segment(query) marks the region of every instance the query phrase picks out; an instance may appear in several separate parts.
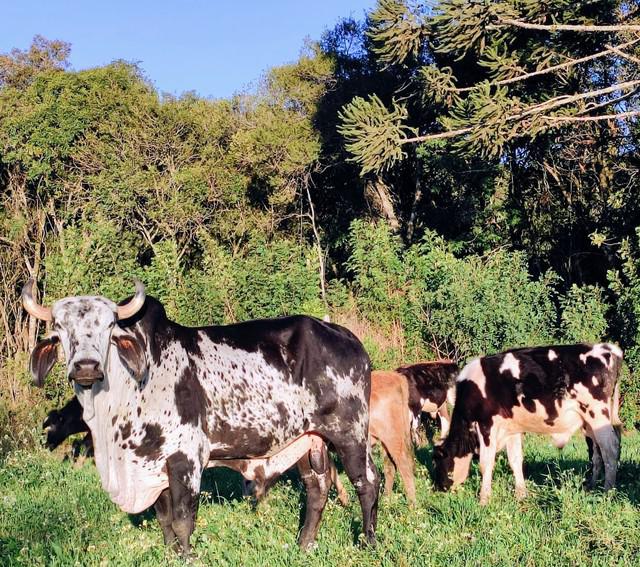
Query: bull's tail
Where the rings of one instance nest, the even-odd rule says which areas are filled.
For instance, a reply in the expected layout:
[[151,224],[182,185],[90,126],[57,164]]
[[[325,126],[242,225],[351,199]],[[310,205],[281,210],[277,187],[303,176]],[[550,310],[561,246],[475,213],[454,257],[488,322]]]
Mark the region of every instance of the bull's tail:
[[616,345],[610,343],[607,345],[613,354],[610,369],[613,381],[614,381],[614,387],[610,403],[611,424],[617,429],[621,431],[622,429],[622,423],[619,417],[620,381],[620,377],[623,364],[623,351]]
[[616,383],[611,401],[611,422],[614,427],[622,429],[622,423],[619,417],[619,399],[620,395],[619,391],[620,389],[619,382]]

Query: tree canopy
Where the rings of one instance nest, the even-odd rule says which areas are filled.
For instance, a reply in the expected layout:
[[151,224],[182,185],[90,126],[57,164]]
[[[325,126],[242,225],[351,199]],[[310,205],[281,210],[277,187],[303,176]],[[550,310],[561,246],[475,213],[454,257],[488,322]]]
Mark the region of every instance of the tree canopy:
[[[633,369],[638,366],[639,293],[638,111],[640,20],[637,3],[598,0],[590,2],[507,0],[499,2],[444,0],[434,4],[381,0],[364,21],[345,19],[305,46],[297,62],[268,70],[255,88],[226,99],[210,100],[188,93],[176,98],[157,93],[136,65],[120,61],[81,72],[68,68],[69,44],[36,36],[31,47],[0,55],[0,349],[7,364],[0,369],[0,380],[8,379],[43,329],[23,314],[19,291],[28,277],[37,277],[44,302],[75,293],[101,293],[118,300],[130,293],[130,280],[139,276],[180,323],[201,324],[302,312],[320,316],[328,313],[360,334],[378,367],[434,356],[466,357],[505,348],[543,342],[612,339],[624,346]],[[46,394],[54,400],[63,390],[61,381]]]

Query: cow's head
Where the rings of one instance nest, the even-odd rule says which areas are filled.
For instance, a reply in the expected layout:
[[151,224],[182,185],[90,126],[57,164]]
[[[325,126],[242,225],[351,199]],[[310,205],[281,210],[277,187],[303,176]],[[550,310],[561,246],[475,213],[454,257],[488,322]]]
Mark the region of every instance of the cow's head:
[[473,451],[461,453],[451,446],[445,442],[435,446],[433,453],[434,477],[434,484],[436,489],[442,491],[447,491],[463,483],[468,477]]
[[29,280],[23,289],[22,294],[23,305],[30,314],[44,321],[52,321],[52,331],[49,337],[37,344],[31,355],[30,367],[35,383],[41,386],[56,360],[57,346],[61,344],[65,354],[68,378],[83,387],[90,387],[96,382],[104,379],[110,346],[115,345],[122,361],[136,379],[141,380],[146,370],[146,361],[143,347],[135,338],[119,329],[116,324],[118,320],[128,319],[137,313],[142,307],[145,301],[145,292],[143,284],[136,280],[136,294],[126,305],[117,305],[108,299],[98,296],[82,296],[65,298],[54,303],[52,307],[45,307],[36,303],[31,292],[36,282]]

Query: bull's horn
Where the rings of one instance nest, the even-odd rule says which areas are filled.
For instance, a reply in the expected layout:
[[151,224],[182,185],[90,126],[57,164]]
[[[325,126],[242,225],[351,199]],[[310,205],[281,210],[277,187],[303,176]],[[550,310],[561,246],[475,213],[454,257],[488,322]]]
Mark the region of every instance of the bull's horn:
[[135,278],[135,296],[126,304],[117,306],[117,315],[118,319],[126,319],[131,317],[137,313],[141,309],[144,304],[146,295],[144,284],[139,280]]
[[24,308],[29,314],[39,319],[46,321],[50,321],[52,318],[52,311],[50,307],[45,307],[37,303],[33,297],[33,293],[32,292],[35,285],[35,280],[31,277],[23,287],[21,296]]

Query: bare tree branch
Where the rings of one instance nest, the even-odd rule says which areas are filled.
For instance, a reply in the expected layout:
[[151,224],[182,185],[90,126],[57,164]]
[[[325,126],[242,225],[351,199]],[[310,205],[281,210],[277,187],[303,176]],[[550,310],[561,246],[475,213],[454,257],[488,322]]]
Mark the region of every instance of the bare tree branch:
[[469,127],[451,131],[447,131],[439,133],[420,136],[410,138],[406,138],[401,140],[401,144],[410,143],[414,143],[426,141],[431,140],[452,138],[469,132],[475,128]]
[[[607,49],[594,54],[577,59],[571,59],[563,63],[544,69],[524,74],[511,78],[489,83],[492,86],[500,86],[519,82],[534,77],[550,73],[577,65],[582,63],[600,58],[614,53],[639,63],[639,60],[621,51],[623,49],[627,48],[640,41],[640,37],[620,45],[616,47],[607,45]],[[473,86],[472,87],[456,88],[454,92],[469,92],[478,87]]]
[[527,29],[553,32],[558,31],[599,32],[621,32],[625,31],[640,32],[640,25],[632,24],[608,25],[588,25],[566,24],[536,24],[519,20],[509,19],[500,19],[497,24],[491,24],[487,27],[491,29],[496,27],[511,26]]
[[573,95],[567,95],[553,98],[549,100],[531,107],[516,115],[507,117],[507,120],[517,119],[535,114],[574,102],[607,94],[613,92],[632,88],[640,84],[640,80],[633,80],[620,83],[604,88]]
[[[612,51],[622,57],[637,64],[640,64],[640,59],[622,51],[625,47],[630,44],[624,44],[619,46],[614,46],[606,45],[608,50]],[[635,40],[632,44],[639,40]]]
[[620,119],[640,115],[640,110],[632,110],[632,111],[610,114],[594,116],[545,116],[544,118],[552,122],[583,122],[605,120]]
[[[568,95],[557,97],[536,105],[531,106],[517,114],[511,115],[506,117],[507,121],[517,120],[548,111],[570,103],[611,93],[617,91],[629,89],[633,88],[640,84],[640,80],[633,80],[609,86],[605,88],[572,95]],[[439,139],[445,139],[459,136],[477,130],[473,126],[461,129],[403,139],[400,144],[421,142]],[[620,113],[608,116],[626,117],[632,114]],[[579,121],[570,119],[573,117],[566,117],[565,121]],[[597,119],[597,117],[587,117],[591,120]]]

